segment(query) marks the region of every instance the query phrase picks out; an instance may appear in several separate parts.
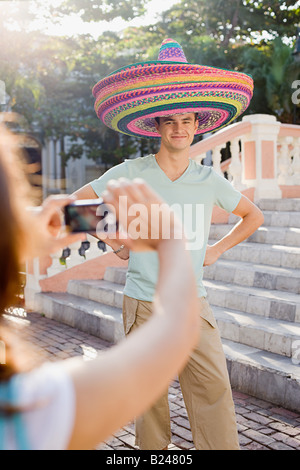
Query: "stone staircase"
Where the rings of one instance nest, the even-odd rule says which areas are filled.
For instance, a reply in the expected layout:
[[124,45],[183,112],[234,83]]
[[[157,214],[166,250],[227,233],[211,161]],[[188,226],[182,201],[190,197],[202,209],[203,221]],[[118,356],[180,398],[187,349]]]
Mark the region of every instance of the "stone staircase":
[[[284,199],[282,200],[263,200],[258,204],[264,213],[265,219],[264,225],[247,240],[224,254],[216,264],[204,269],[204,282],[220,331],[232,386],[236,389],[294,411],[300,411],[300,237],[300,199]],[[70,281],[67,294],[38,294],[40,309],[46,316],[100,337],[114,344],[123,336],[121,307],[126,274],[126,270],[119,268],[107,268],[104,280],[98,281]],[[210,244],[227,233],[237,220],[232,214],[228,225],[213,225],[210,234]]]

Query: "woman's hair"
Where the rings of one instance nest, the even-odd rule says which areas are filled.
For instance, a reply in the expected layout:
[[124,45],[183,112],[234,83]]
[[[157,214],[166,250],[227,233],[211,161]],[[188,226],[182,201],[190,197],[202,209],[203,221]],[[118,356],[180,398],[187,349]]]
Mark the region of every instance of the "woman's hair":
[[17,137],[12,135],[7,129],[0,125],[0,340],[5,346],[5,364],[0,364],[0,381],[6,380],[19,370],[20,366],[14,358],[12,353],[11,340],[10,336],[4,327],[3,316],[7,308],[15,304],[16,298],[20,283],[20,251],[26,240],[25,217],[24,212],[26,207],[29,187],[28,181],[23,167],[21,155]]
[[10,152],[5,153],[5,145],[2,139],[0,143],[0,225],[1,228],[0,241],[0,315],[13,302],[16,291],[16,286],[18,282],[19,270],[18,239],[19,228],[13,198],[14,189],[11,177],[13,164],[12,158],[7,158]]

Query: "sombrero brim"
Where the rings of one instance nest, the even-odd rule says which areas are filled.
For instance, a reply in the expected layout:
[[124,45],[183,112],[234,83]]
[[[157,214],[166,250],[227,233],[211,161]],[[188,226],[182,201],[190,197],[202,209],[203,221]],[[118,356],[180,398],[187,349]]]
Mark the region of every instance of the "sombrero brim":
[[217,130],[229,124],[244,112],[248,107],[253,94],[253,81],[250,75],[218,68],[179,62],[153,61],[138,63],[119,69],[97,83],[92,90],[95,98],[95,111],[100,120],[110,128],[128,135],[139,137],[160,138],[155,126],[155,117],[192,112],[198,113],[199,126],[195,134],[201,134]]

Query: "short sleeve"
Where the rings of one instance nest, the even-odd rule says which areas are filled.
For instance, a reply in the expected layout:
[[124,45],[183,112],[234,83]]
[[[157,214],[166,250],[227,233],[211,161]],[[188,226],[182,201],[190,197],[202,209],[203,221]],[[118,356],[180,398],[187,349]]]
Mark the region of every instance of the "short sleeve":
[[[76,402],[75,391],[72,380],[63,366],[58,363],[47,363],[29,373],[15,376],[16,384],[19,391],[18,405],[28,411],[22,413],[22,419],[26,434],[29,447],[33,450],[66,450],[70,441],[74,425],[76,410]],[[15,444],[11,441],[9,447],[13,449]]]
[[242,194],[232,186],[232,185],[226,178],[219,175],[214,171],[212,173],[213,177],[213,181],[215,198],[214,203],[221,208],[230,213],[234,211],[240,201]]
[[91,182],[90,184],[93,189],[97,195],[99,198],[103,192],[106,188],[108,182],[112,179],[117,179],[123,177],[127,177],[128,170],[127,168],[127,164],[128,163],[124,162],[120,164],[113,167],[108,170],[102,175],[97,179]]

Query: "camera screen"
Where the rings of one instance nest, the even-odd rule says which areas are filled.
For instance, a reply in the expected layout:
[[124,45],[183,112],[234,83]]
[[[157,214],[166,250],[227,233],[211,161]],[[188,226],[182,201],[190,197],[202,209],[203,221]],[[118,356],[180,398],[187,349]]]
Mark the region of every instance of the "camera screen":
[[81,204],[76,203],[66,206],[65,211],[65,224],[72,233],[78,233],[83,232],[90,233],[105,232],[109,233],[116,232],[117,228],[117,223],[114,214],[103,204]]

